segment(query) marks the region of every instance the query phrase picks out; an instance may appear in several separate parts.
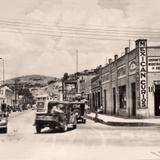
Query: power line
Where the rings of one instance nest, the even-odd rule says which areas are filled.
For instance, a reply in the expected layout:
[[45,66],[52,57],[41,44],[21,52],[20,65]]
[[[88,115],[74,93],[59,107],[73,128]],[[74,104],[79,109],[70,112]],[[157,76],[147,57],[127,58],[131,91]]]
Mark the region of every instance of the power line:
[[[121,33],[121,32],[124,33],[131,33],[129,34],[134,33],[132,34],[138,33],[136,34],[142,33],[140,34],[144,33],[147,34],[145,33],[150,34],[155,34],[160,33],[160,32],[154,32],[156,31],[152,32],[154,31],[150,29],[148,33],[148,31],[140,30],[136,31],[138,30],[115,30],[114,28],[114,31],[112,26],[112,29],[107,29],[103,30],[99,29],[100,30],[94,29],[85,28],[75,27],[69,27],[57,25],[56,26],[54,25],[50,25],[50,26],[45,24],[37,23],[24,22],[14,21],[10,21],[2,20],[0,19],[1,24],[16,25],[20,26],[25,25],[36,28],[41,26],[41,27],[45,27],[47,29],[51,29],[56,28],[66,30],[75,31],[79,31],[88,32],[93,31],[91,32],[98,31],[100,33],[116,32]],[[160,29],[158,30],[160,31]]]
[[[108,32],[103,32],[108,34],[102,34],[102,32],[97,32],[96,33],[89,29],[90,30],[83,30],[84,28],[80,30],[74,30],[79,28],[73,28],[73,27],[69,29],[68,27],[64,27],[63,25],[64,29],[63,30],[58,28],[59,29],[54,28],[58,26],[54,26],[47,28],[41,28],[38,26],[33,26],[36,24],[30,24],[28,27],[28,23],[14,22],[16,21],[12,22],[1,20],[0,21],[0,26],[7,28],[6,27],[13,29],[19,30],[24,34],[34,34],[50,36],[74,38],[85,38],[89,39],[108,40],[123,40],[128,41],[128,39],[125,39],[129,37],[129,39],[134,38],[134,39],[137,38],[142,37],[142,34],[140,37],[138,33],[137,34],[133,33],[130,31],[130,34],[126,34],[129,33],[129,31],[123,33],[122,32],[121,30],[120,32],[117,30],[108,30]],[[157,34],[156,35],[154,31],[154,35],[153,33],[143,34],[143,37],[155,39],[155,40],[160,38],[160,32],[155,32],[159,34]],[[2,30],[2,32],[9,32],[20,33],[14,30],[10,31]],[[58,32],[55,34],[49,34],[52,32]],[[49,26],[47,25],[40,25],[41,27],[44,26]],[[22,30],[28,31],[27,33],[23,31],[23,33]],[[37,32],[38,33],[33,33],[33,32]],[[68,34],[66,35],[62,35],[63,34]],[[61,34],[61,35],[57,35],[57,34]],[[36,25],[38,25],[37,23]],[[60,27],[59,25],[58,27]],[[72,36],[73,35],[75,36]],[[77,37],[78,36],[80,37]]]
[[41,29],[40,27],[43,27],[43,29],[48,29],[51,30],[56,29],[65,31],[76,32],[88,32],[88,33],[90,32],[95,33],[95,32],[99,34],[111,33],[122,34],[138,35],[143,34],[148,35],[152,35],[156,34],[154,35],[160,34],[160,30],[159,32],[155,31],[151,31],[150,29],[150,31],[138,30],[139,31],[133,30],[135,31],[131,30],[114,30],[113,28],[111,29],[99,30],[101,29],[97,30],[98,29],[81,28],[70,27],[60,26],[59,25],[53,26],[55,25],[50,26],[42,24],[37,24],[25,22],[26,23],[22,22],[18,22],[14,21],[13,22],[9,21],[0,20],[1,25],[7,25],[11,26],[12,25],[20,27],[29,27]]
[[[81,30],[77,30],[69,29],[71,30],[67,29],[68,30],[64,29],[63,30],[61,29],[53,27],[55,28],[42,28],[35,26],[27,26],[23,24],[24,25],[20,24],[13,24],[9,22],[10,23],[2,23],[0,20],[0,26],[4,27],[8,26],[13,28],[18,27],[15,29],[24,29],[31,28],[33,31],[33,28],[37,30],[38,31],[42,31],[47,32],[47,31],[49,32],[58,31],[67,33],[68,32],[72,34],[74,33],[75,34],[92,34],[98,36],[105,36],[107,34],[116,34],[116,36],[119,35],[120,37],[120,35],[124,36],[122,35],[129,36],[137,36],[141,34],[139,33],[134,32],[136,33],[129,32],[119,31],[114,30],[110,31],[108,29],[108,33],[107,31],[105,32],[96,32],[96,35],[95,32],[91,31]],[[147,33],[147,34],[145,33],[145,36],[157,36],[159,34],[160,36],[160,32],[156,32],[156,34],[154,33]],[[144,34],[144,33],[140,33],[143,34]]]
[[[113,26],[105,26],[95,25],[87,24],[88,27],[97,27],[93,29],[95,29],[106,30],[104,29],[109,28],[114,29],[112,28],[119,29],[126,29],[124,30],[128,29],[126,30],[130,29],[139,30],[144,30],[142,31],[147,30],[149,31],[154,30],[159,30],[160,32],[160,28],[152,27],[148,28],[150,27],[137,27],[123,26],[124,27],[120,26],[117,27]],[[19,19],[14,19],[0,18],[1,21],[7,21],[14,22],[25,23],[37,25],[43,25],[44,27],[44,24],[42,22],[38,21],[39,22],[31,20]],[[54,24],[50,22],[51,23],[46,23],[45,21],[45,26],[51,26],[56,25],[56,27],[65,27],[63,26],[59,26],[61,25]],[[78,25],[78,27],[75,27],[73,28],[82,28],[83,26],[83,29],[87,29],[89,28],[85,28],[84,25]],[[68,26],[66,27],[72,28],[74,27],[73,26]]]
[[13,33],[24,34],[28,35],[26,34],[33,35],[45,36],[52,37],[67,38],[71,38],[86,39],[101,40],[110,40],[125,41],[129,41],[127,39],[117,38],[101,38],[103,37],[96,38],[92,37],[80,36],[79,37],[75,36],[63,35],[49,34],[38,33],[34,32],[36,33],[26,32],[21,32],[23,31],[20,32],[12,30],[2,30],[4,31],[0,30],[0,32],[6,32]]
[[[39,31],[39,29],[33,29],[27,26],[22,26],[24,27],[20,26],[14,26],[10,24],[1,24],[0,22],[0,25],[7,27],[18,30],[24,30],[38,32],[45,32],[49,33],[55,31],[59,33],[60,32],[60,33],[71,34],[78,35],[82,35],[97,36],[105,36],[103,37],[107,36],[114,37],[112,36],[116,37],[114,36],[119,37],[134,37],[134,38],[138,36],[136,35],[132,35],[126,34],[128,35],[116,34],[117,35],[111,34],[106,34],[108,35],[102,34],[104,35],[100,34],[95,34],[90,32],[88,33],[74,32],[76,33],[66,31],[59,31],[59,32],[57,30],[51,30],[41,29],[41,27]],[[148,37],[146,38],[160,38],[160,36],[155,36],[155,35],[153,36],[149,35],[151,36],[145,35],[146,36]],[[144,35],[143,36],[144,38]]]

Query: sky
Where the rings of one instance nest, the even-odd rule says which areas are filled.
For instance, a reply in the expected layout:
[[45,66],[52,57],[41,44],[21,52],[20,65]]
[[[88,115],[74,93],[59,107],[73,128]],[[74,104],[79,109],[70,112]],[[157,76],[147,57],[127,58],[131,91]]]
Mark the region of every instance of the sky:
[[[95,39],[78,38],[64,37],[62,33],[58,30],[59,37],[39,35],[8,32],[4,32],[5,26],[1,25],[1,20],[0,23],[0,58],[3,58],[5,63],[5,78],[7,79],[18,76],[34,74],[62,77],[65,72],[72,73],[76,72],[76,50],[78,50],[78,70],[81,71],[87,69],[95,68],[99,65],[104,65],[106,58],[113,58],[115,53],[121,56],[124,51],[124,48],[129,44],[128,40],[111,40],[107,39],[103,40]],[[19,20],[42,23],[48,25],[53,25],[69,27],[82,27],[90,29],[105,29],[109,26],[115,28],[124,30],[130,28],[160,28],[160,8],[159,10],[160,1],[158,0],[103,0],[28,0],[0,0],[0,19],[7,20]],[[0,79],[2,79],[2,62],[0,62]],[[143,38],[143,35],[139,35],[134,39]],[[134,41],[131,41],[131,47],[134,48]],[[153,43],[160,46],[160,41]],[[152,45],[153,42],[148,39],[148,43]]]

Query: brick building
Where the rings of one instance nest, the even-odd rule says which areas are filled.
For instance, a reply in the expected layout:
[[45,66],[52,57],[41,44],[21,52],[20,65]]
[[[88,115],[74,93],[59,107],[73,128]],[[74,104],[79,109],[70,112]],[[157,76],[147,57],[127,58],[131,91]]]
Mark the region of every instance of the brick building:
[[140,39],[135,42],[135,49],[129,51],[129,47],[125,49],[125,55],[119,58],[116,54],[113,61],[109,60],[109,64],[103,67],[101,76],[102,90],[102,102],[104,109],[104,113],[113,115],[117,115],[125,117],[146,118],[160,116],[160,46],[147,46],[147,39]]

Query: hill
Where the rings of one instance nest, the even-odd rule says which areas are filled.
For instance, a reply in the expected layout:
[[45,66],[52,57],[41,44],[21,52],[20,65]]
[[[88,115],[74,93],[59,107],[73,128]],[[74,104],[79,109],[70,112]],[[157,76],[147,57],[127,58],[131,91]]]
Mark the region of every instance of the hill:
[[41,75],[25,75],[27,76],[16,77],[5,81],[5,84],[9,86],[12,85],[16,84],[14,83],[23,84],[29,87],[42,87],[48,85],[49,82],[51,81],[55,81],[55,82],[59,80],[58,78],[54,77],[47,76]]

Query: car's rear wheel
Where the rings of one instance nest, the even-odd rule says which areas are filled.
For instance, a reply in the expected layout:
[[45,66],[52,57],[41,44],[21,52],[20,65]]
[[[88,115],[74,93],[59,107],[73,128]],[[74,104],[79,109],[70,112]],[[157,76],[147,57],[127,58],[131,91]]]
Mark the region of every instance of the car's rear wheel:
[[81,122],[86,123],[86,119],[82,119],[84,120]]
[[73,129],[76,129],[77,127],[76,123],[74,126],[73,124]]
[[7,133],[7,127],[2,129],[1,128],[1,133]]
[[36,126],[36,131],[37,133],[41,133],[41,126]]
[[61,128],[62,132],[66,132],[68,129],[67,125],[66,124]]

